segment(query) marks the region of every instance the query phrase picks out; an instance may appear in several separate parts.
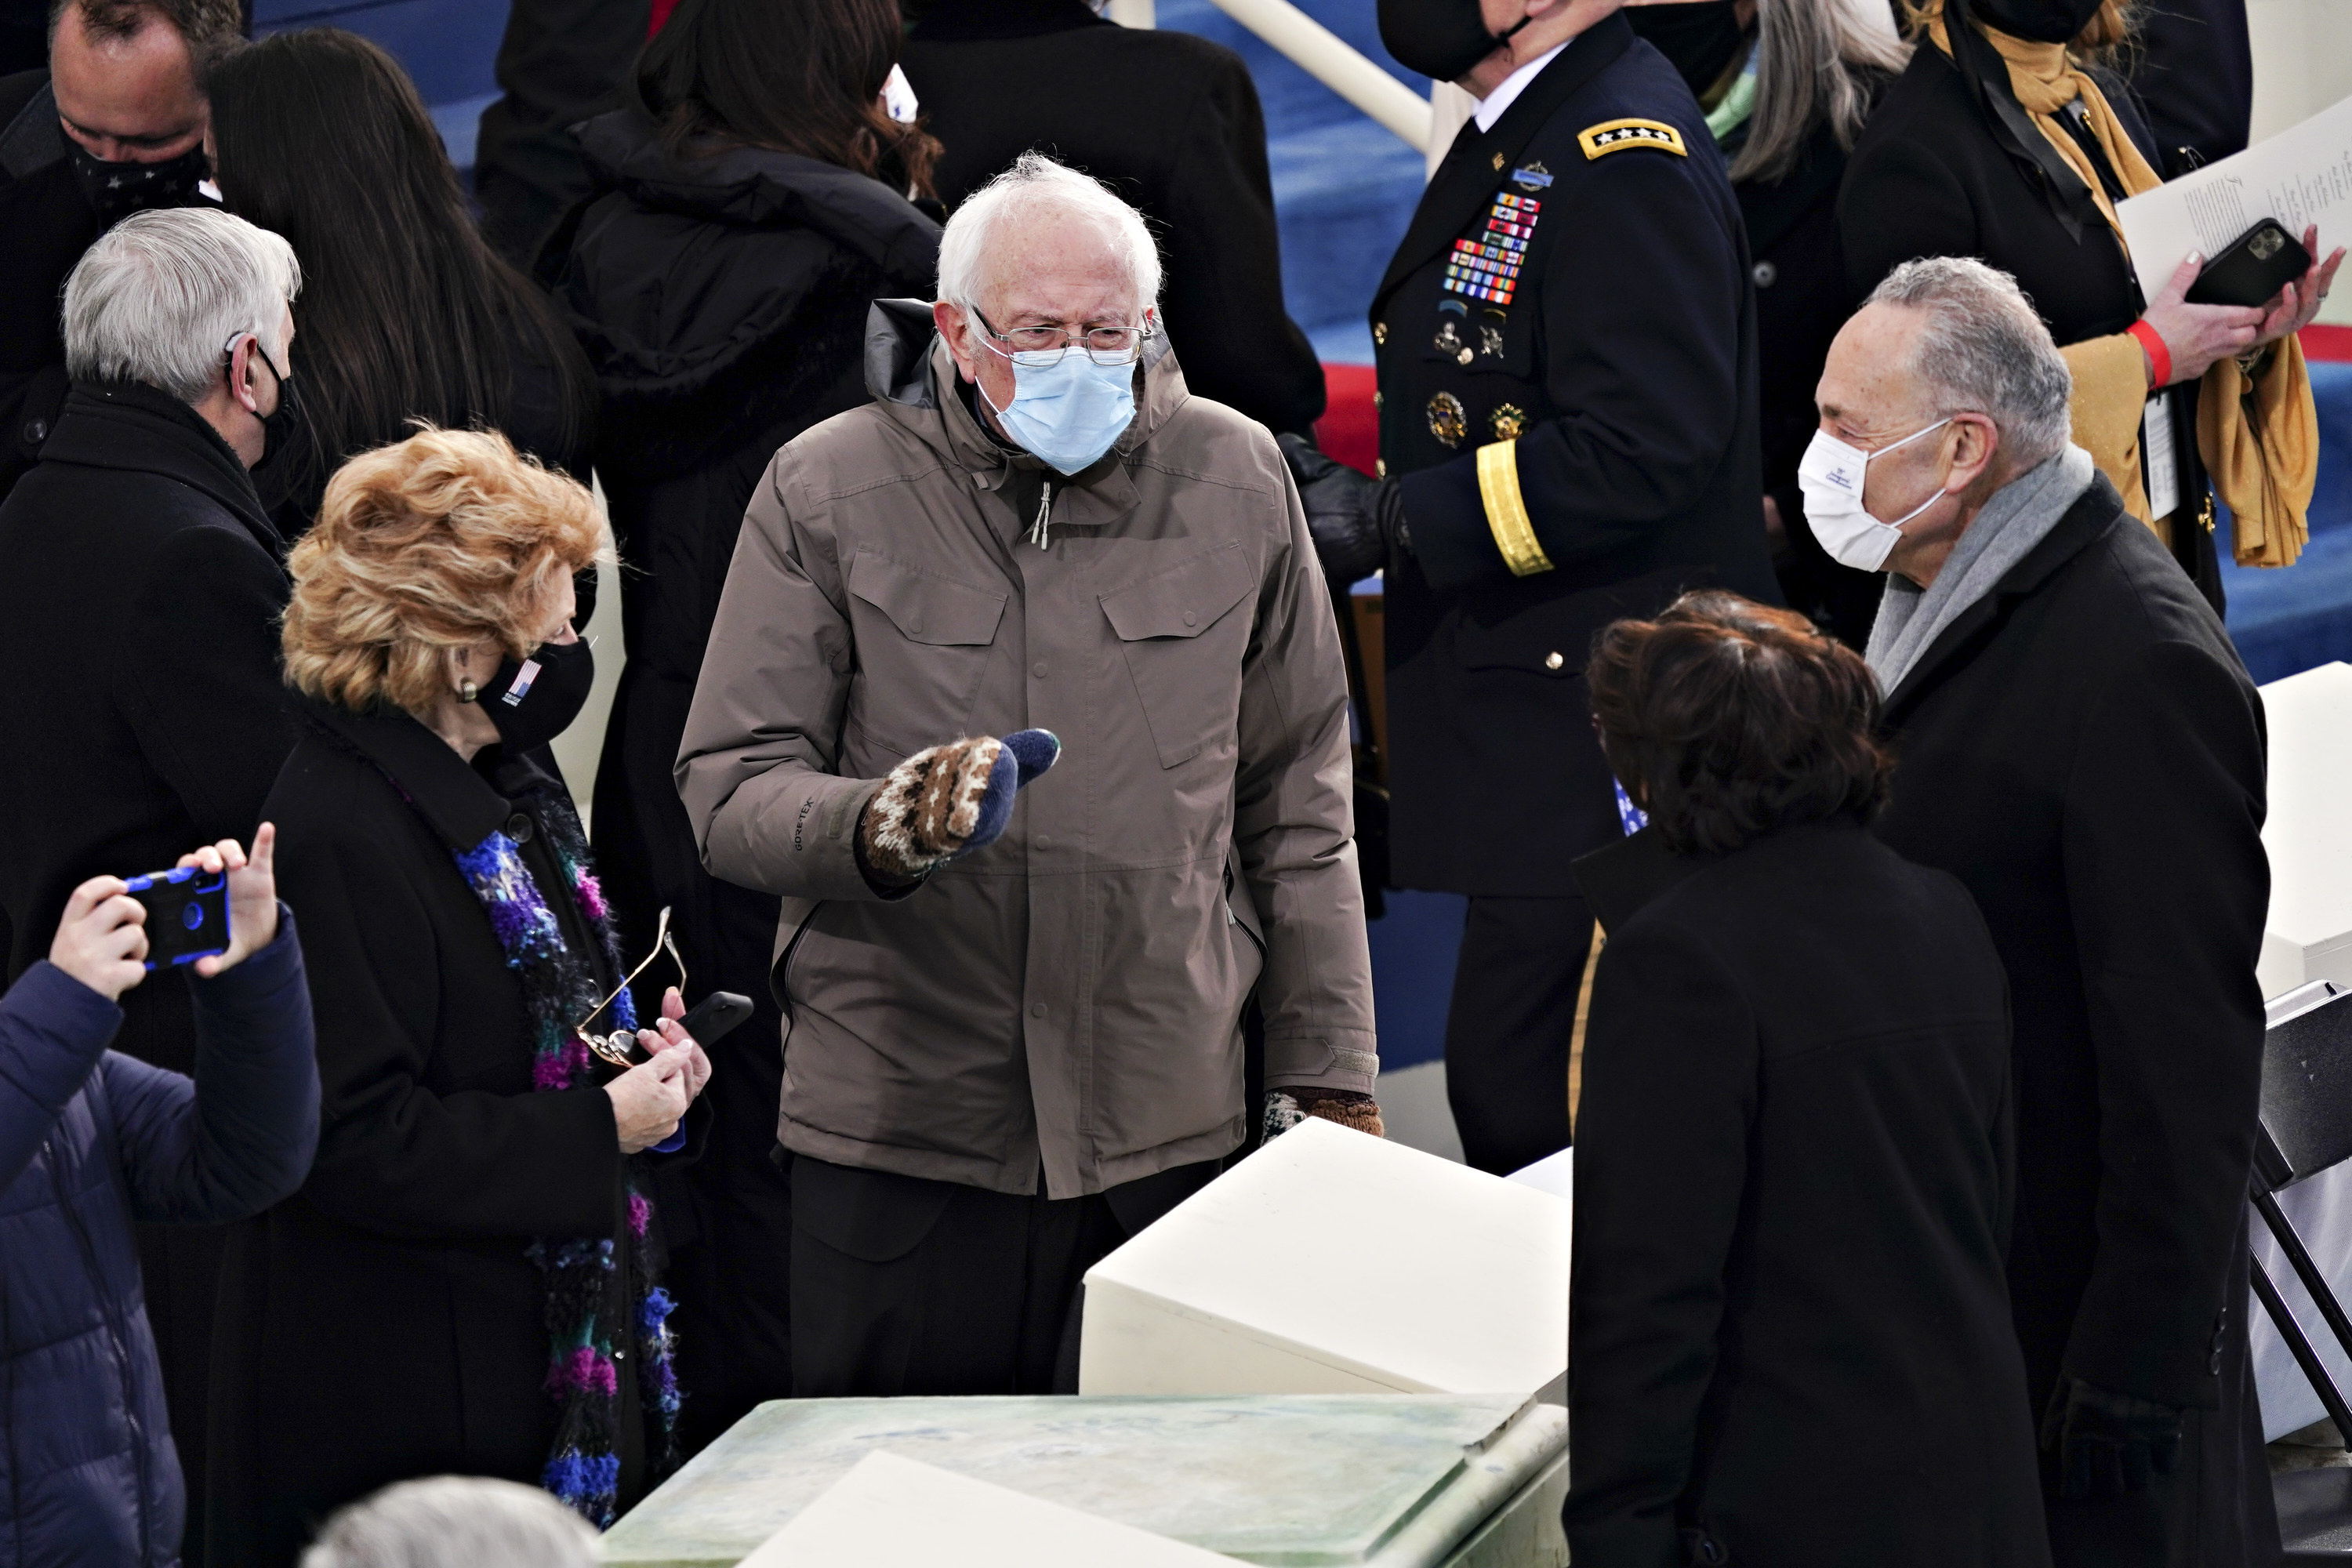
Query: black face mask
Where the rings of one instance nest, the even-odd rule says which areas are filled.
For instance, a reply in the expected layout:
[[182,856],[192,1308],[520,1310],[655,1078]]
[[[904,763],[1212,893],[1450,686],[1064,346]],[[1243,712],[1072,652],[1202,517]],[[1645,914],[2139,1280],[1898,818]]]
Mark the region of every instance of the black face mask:
[[1976,16],[1990,26],[2020,38],[2050,43],[2070,43],[2098,15],[2103,0],[1974,0],[1971,8]]
[[298,445],[307,434],[308,424],[290,371],[279,368],[260,345],[257,336],[253,347],[277,377],[278,393],[276,409],[267,416],[260,416],[264,438],[262,462],[279,458]]
[[593,655],[587,641],[542,645],[523,665],[506,659],[478,700],[510,752],[551,742],[577,718],[591,693],[594,679]]
[[1382,45],[1402,66],[1439,80],[1451,81],[1460,78],[1533,20],[1526,16],[1498,36],[1486,32],[1478,0],[1378,0],[1378,20]]
[[198,184],[209,176],[209,166],[201,143],[177,157],[155,163],[108,162],[98,159],[69,136],[66,139],[68,159],[88,202],[105,227],[139,210],[186,206],[205,199],[197,192]]
[[1747,32],[1736,16],[1737,0],[1694,0],[1690,3],[1631,5],[1622,13],[1636,35],[1649,42],[1667,58],[1696,96],[1702,95],[1720,79],[1740,47]]

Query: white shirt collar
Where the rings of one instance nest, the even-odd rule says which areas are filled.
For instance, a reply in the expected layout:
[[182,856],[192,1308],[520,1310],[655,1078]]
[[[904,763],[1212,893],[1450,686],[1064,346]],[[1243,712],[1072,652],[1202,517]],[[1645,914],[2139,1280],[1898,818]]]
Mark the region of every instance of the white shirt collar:
[[1538,74],[1573,41],[1571,37],[1518,68],[1483,100],[1479,100],[1473,115],[1481,134],[1489,131]]

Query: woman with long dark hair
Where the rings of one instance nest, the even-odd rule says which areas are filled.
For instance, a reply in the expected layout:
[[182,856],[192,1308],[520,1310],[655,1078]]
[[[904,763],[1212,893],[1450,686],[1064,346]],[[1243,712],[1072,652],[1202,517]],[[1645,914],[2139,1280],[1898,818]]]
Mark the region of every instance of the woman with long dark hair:
[[307,287],[295,312],[304,348],[299,420],[255,473],[265,498],[289,539],[308,528],[330,475],[348,456],[403,438],[419,417],[443,428],[496,428],[523,451],[586,480],[593,392],[578,347],[539,290],[488,249],[471,219],[455,171],[414,85],[394,58],[372,42],[337,28],[313,28],[277,34],[224,58],[210,74],[213,164],[228,210],[287,238],[302,259]]
[[638,61],[633,105],[587,122],[582,142],[601,194],[556,231],[541,262],[596,374],[601,415],[594,455],[621,552],[627,660],[612,713],[595,787],[593,837],[617,908],[635,917],[667,907],[693,973],[758,1001],[759,1014],[723,1047],[711,1150],[694,1173],[695,1233],[674,1229],[684,1375],[698,1393],[684,1416],[689,1447],[714,1436],[757,1400],[790,1394],[788,1310],[789,1190],[771,1162],[781,1088],[781,1025],[767,982],[778,900],[708,877],[671,774],[746,503],[777,448],[818,421],[868,401],[861,354],[868,309],[876,298],[931,295],[940,229],[908,197],[927,195],[938,144],[917,127],[894,122],[880,102],[903,26],[894,0],[684,0]]

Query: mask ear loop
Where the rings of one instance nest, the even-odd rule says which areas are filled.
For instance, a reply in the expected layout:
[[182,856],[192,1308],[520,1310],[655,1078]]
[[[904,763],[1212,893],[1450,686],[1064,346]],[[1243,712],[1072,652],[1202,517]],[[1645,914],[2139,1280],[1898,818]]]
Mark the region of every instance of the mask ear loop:
[[[1864,460],[1865,464],[1923,437],[1953,423],[1958,416],[1947,416],[1934,424],[1874,452],[1867,454]],[[1950,492],[1939,487],[1923,502],[1901,519],[1877,525],[1899,531],[1906,523],[1923,513]]]

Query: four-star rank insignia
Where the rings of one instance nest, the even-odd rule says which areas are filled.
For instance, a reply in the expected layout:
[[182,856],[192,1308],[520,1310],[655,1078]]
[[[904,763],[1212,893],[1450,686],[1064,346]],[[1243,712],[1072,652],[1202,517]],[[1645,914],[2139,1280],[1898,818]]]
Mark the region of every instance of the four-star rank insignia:
[[1608,153],[1633,148],[1642,148],[1670,153],[1677,156],[1688,156],[1681,132],[1671,124],[1645,119],[1621,119],[1597,124],[1580,132],[1577,138],[1588,160],[1596,160]]
[[1513,404],[1504,403],[1494,409],[1490,416],[1490,425],[1495,439],[1498,441],[1512,441],[1523,435],[1528,427],[1528,421],[1524,411]]
[[1468,431],[1467,411],[1458,397],[1448,392],[1439,392],[1430,398],[1427,406],[1428,424],[1432,434],[1449,449],[1458,447]]

